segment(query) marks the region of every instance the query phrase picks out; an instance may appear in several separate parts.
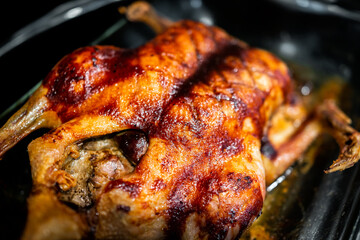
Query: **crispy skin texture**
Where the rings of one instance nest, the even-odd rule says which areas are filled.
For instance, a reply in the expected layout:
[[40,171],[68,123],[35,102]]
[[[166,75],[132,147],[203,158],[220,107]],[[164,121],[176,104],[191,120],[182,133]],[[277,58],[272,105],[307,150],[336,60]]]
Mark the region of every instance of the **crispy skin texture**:
[[[134,171],[106,183],[100,194],[96,195],[94,208],[96,220],[92,221],[95,237],[101,239],[155,239],[169,238],[234,239],[259,215],[265,195],[265,172],[260,151],[260,141],[266,124],[273,112],[287,100],[291,90],[291,82],[286,65],[271,54],[263,50],[252,48],[217,28],[190,21],[180,21],[150,42],[139,48],[131,50],[120,49],[112,46],[98,46],[81,48],[63,58],[48,75],[40,88],[25,107],[27,112],[35,108],[40,112],[32,123],[32,129],[46,126],[56,128],[28,145],[34,185],[50,189],[59,186],[65,191],[73,187],[76,182],[62,167],[64,160],[71,152],[71,145],[81,140],[129,129],[144,131],[149,139],[149,147]],[[31,229],[32,224],[28,224],[24,239],[40,239],[41,234]],[[66,217],[58,217],[58,229],[67,224],[61,222]],[[33,213],[29,211],[29,221],[36,220]],[[19,135],[26,135],[27,130],[19,130]],[[40,107],[34,103],[41,103]]]

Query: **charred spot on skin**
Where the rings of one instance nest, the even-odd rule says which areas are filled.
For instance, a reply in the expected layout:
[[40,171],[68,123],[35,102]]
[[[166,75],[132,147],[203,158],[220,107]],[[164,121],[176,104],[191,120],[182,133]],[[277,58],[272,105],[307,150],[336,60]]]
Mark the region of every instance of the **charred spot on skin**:
[[116,206],[116,210],[119,211],[126,213],[130,212],[131,209],[130,206],[122,205],[121,204]]
[[129,193],[129,194],[131,198],[135,198],[139,195],[141,188],[140,190],[140,186],[138,182],[128,182],[121,180],[123,179],[117,179],[119,180],[114,180],[109,182],[105,188],[104,191],[106,193],[114,189],[119,189],[125,192]]
[[114,138],[118,145],[120,150],[129,161],[130,162],[132,166],[136,166],[140,161],[142,157],[146,154],[148,148],[149,142],[148,144],[148,139],[145,133],[141,131],[137,130],[129,130],[118,133]]
[[243,174],[231,172],[227,174],[227,181],[223,184],[221,185],[219,190],[220,192],[224,192],[230,189],[236,192],[244,190],[250,188],[253,182],[253,179],[249,176],[244,176]]
[[273,160],[275,159],[277,155],[277,151],[276,150],[271,143],[266,135],[261,138],[261,153],[265,156],[271,160]]
[[232,153],[235,155],[243,150],[244,148],[242,139],[238,139],[236,138],[232,139],[229,137],[224,137],[218,140],[221,140],[219,141],[221,145],[221,150],[222,152],[231,154]]
[[151,191],[152,190],[156,192],[159,191],[163,189],[167,186],[162,179],[157,179],[157,181],[156,179],[151,187]]

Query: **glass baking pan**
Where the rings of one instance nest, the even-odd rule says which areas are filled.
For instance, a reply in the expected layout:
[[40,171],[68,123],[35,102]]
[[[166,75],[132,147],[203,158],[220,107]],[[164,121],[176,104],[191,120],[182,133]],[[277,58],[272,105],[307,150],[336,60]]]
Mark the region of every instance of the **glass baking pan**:
[[[289,65],[299,85],[299,90],[305,95],[315,88],[327,81],[338,79],[342,82],[341,107],[353,120],[354,127],[360,130],[360,80],[360,30],[359,5],[352,1],[268,0],[247,1],[156,0],[150,1],[159,13],[173,20],[192,19],[222,27],[231,34],[247,42],[251,45],[269,50],[284,59]],[[44,15],[37,16],[38,20],[24,26],[12,35],[0,37],[0,70],[2,74],[2,84],[0,98],[0,121],[1,125],[21,105],[59,59],[79,47],[96,44],[114,45],[125,48],[131,48],[141,45],[156,35],[144,24],[128,22],[117,10],[118,6],[128,5],[132,1],[110,0],[78,0],[76,1],[60,1]],[[254,225],[244,234],[243,239],[349,239],[360,239],[360,192],[359,188],[360,180],[359,165],[345,171],[326,175],[324,171],[336,157],[338,150],[336,143],[326,135],[322,135],[298,162],[273,184],[268,187],[268,194],[262,215]],[[24,139],[6,154],[0,162],[0,239],[19,239],[26,220],[26,199],[31,189],[31,173],[26,148],[30,141],[47,131],[39,130]]]

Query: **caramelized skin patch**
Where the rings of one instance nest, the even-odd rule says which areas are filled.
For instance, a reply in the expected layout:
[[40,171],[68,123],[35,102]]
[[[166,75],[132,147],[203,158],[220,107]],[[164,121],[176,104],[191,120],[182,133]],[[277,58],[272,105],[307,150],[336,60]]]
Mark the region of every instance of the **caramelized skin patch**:
[[96,114],[109,115],[129,126],[143,129],[157,117],[161,115],[162,111],[170,100],[181,88],[188,78],[194,74],[208,57],[228,42],[228,36],[221,31],[188,21],[184,21],[169,29],[166,33],[161,35],[151,42],[139,48],[132,50],[125,50],[110,46],[99,46],[82,48],[70,54],[59,62],[46,78],[43,84],[48,90],[47,97],[51,104],[53,109],[64,122],[85,114]]

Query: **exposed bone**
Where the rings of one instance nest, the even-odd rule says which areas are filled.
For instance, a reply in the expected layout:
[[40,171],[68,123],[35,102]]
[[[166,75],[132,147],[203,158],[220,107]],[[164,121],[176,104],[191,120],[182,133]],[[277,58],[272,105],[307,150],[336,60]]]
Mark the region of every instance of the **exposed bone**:
[[26,103],[26,104],[17,111],[4,125],[0,130],[0,159],[4,153],[29,134],[37,129],[47,127],[52,128],[60,125],[61,121],[57,117],[55,112],[47,111],[48,105],[47,99],[43,96],[46,94],[47,90],[42,87],[40,87],[34,94]]
[[338,108],[333,100],[326,100],[323,105],[320,106],[318,110],[318,116],[324,120],[324,124],[326,128],[329,132],[335,139],[339,145],[340,149],[340,152],[338,157],[329,168],[329,169],[324,172],[329,173],[344,170],[353,166],[359,160],[360,156],[360,133],[350,126],[352,120],[349,118]]
[[166,29],[173,24],[173,22],[166,18],[161,17],[153,8],[149,3],[142,1],[138,1],[133,3],[128,7],[120,7],[119,10],[120,13],[125,14],[128,20],[134,22],[142,22],[151,27],[156,34],[160,34],[161,33]]

